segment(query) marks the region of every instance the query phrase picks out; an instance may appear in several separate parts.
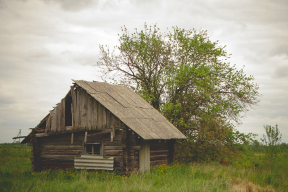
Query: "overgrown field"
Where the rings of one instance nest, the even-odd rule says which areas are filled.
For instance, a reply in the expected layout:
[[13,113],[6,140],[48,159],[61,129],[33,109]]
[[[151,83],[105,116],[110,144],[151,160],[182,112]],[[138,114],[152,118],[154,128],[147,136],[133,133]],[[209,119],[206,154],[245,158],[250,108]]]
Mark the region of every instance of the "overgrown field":
[[217,163],[185,165],[177,164],[170,166],[162,166],[154,167],[151,172],[143,174],[135,174],[128,177],[119,175],[117,172],[94,172],[71,170],[67,170],[47,171],[39,173],[31,173],[30,153],[29,147],[22,145],[0,144],[0,191],[33,191],[37,192],[46,191],[70,191],[151,191],[242,191],[271,191],[287,191],[288,187],[288,168],[287,153],[276,158],[272,159],[262,156],[248,155],[241,159],[233,162],[229,167],[222,166]]

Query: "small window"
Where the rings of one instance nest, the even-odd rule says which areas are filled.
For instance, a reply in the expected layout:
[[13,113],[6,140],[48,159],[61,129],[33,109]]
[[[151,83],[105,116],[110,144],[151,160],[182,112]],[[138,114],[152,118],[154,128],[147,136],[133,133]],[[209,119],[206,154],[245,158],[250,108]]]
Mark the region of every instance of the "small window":
[[86,144],[85,145],[85,150],[86,154],[88,154],[101,155],[101,143],[88,143]]

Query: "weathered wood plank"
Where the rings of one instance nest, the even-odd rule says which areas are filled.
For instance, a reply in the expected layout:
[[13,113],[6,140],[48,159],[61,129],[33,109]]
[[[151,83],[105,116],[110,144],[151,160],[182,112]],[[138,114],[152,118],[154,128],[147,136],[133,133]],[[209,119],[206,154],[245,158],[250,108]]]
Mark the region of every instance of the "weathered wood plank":
[[107,109],[106,108],[102,106],[102,114],[103,112],[102,117],[102,129],[108,128],[107,127],[107,122],[106,119],[107,121],[106,117],[107,119],[106,115]]
[[150,166],[152,166],[164,164],[168,164],[168,161],[166,160],[154,160],[156,161],[151,161],[150,164]]
[[50,145],[50,144],[48,145],[46,144],[42,146],[42,150],[82,150],[82,145],[68,145],[70,144],[66,145]]
[[56,132],[60,132],[60,104],[58,103],[56,107]]
[[41,155],[73,155],[78,156],[76,155],[81,155],[82,150],[42,150]]
[[50,112],[51,120],[51,132],[56,132],[56,123],[57,125],[56,120],[56,110],[54,109]]
[[103,155],[106,156],[115,156],[113,155],[118,156],[123,154],[123,151],[121,150],[104,150]]
[[97,128],[98,112],[98,102],[94,99],[92,97],[92,109],[93,113],[91,125],[92,126],[92,130],[96,130]]
[[110,116],[111,116],[111,112],[105,108],[106,114],[106,128],[111,128],[110,125],[111,125]]
[[48,154],[50,155],[46,154],[45,155],[43,154],[39,156],[43,157],[41,158],[52,159],[66,159],[64,160],[74,159],[75,155],[74,154],[72,155],[56,155]]
[[168,156],[166,155],[159,155],[155,156],[150,156],[150,161],[162,160],[165,161],[163,160],[167,161],[168,160]]
[[88,97],[89,95],[85,92],[87,91],[81,90],[81,130],[88,130]]
[[38,133],[34,135],[37,137],[45,137],[50,135],[46,133],[45,133]]
[[63,99],[61,100],[60,109],[60,131],[64,131],[65,129],[65,99]]
[[82,101],[81,94],[81,90],[82,90],[81,88],[77,88],[76,91],[76,96],[77,100],[76,111],[75,110],[76,115],[75,118],[76,116],[75,121],[75,130],[80,130],[81,122],[81,99]]
[[70,89],[72,100],[71,112],[72,114],[72,130],[76,129],[75,128],[75,111],[77,107],[76,106],[76,101],[77,103],[76,98],[76,94],[74,90],[74,86],[71,86]]
[[122,147],[120,146],[104,146],[104,150],[122,150]]
[[102,105],[100,104],[98,104],[97,107],[97,121],[98,119],[97,124],[97,129],[101,129],[103,125],[103,111],[104,109]]
[[[51,115],[49,115],[46,121],[46,124],[45,133],[49,132],[51,129]],[[51,112],[50,111],[50,113],[51,113]]]
[[94,98],[93,98],[89,95],[88,94],[87,109],[87,124],[88,130],[92,130],[92,124],[94,112],[93,107],[93,102]]
[[104,146],[121,146],[121,141],[115,141],[113,142],[109,141],[105,141],[104,144]]

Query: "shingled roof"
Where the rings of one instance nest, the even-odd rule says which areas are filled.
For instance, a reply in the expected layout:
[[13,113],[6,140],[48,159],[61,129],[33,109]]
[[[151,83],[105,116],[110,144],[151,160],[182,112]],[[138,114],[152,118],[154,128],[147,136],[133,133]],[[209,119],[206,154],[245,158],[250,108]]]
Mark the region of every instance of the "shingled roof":
[[92,82],[80,80],[73,80],[76,84],[82,88],[111,112],[117,117],[125,124],[139,135],[145,140],[160,139],[184,139],[187,137],[182,133],[173,125],[160,113],[142,98],[135,93],[134,91],[127,87],[119,85],[112,85],[107,83],[99,82]]

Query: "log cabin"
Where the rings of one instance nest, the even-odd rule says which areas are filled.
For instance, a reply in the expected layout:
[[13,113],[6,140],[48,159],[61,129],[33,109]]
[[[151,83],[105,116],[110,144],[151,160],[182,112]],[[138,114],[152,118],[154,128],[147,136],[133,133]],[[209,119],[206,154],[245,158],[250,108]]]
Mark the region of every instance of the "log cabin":
[[31,152],[32,170],[37,172],[48,169],[69,169],[73,168],[78,169],[113,170],[118,169],[124,174],[129,174],[135,172],[149,170],[151,166],[162,164],[167,164],[173,162],[174,156],[174,146],[176,139],[183,139],[187,138],[160,113],[128,87],[100,82],[91,82],[80,80],[73,80],[74,82],[66,96],[41,121],[22,142],[31,145]]

